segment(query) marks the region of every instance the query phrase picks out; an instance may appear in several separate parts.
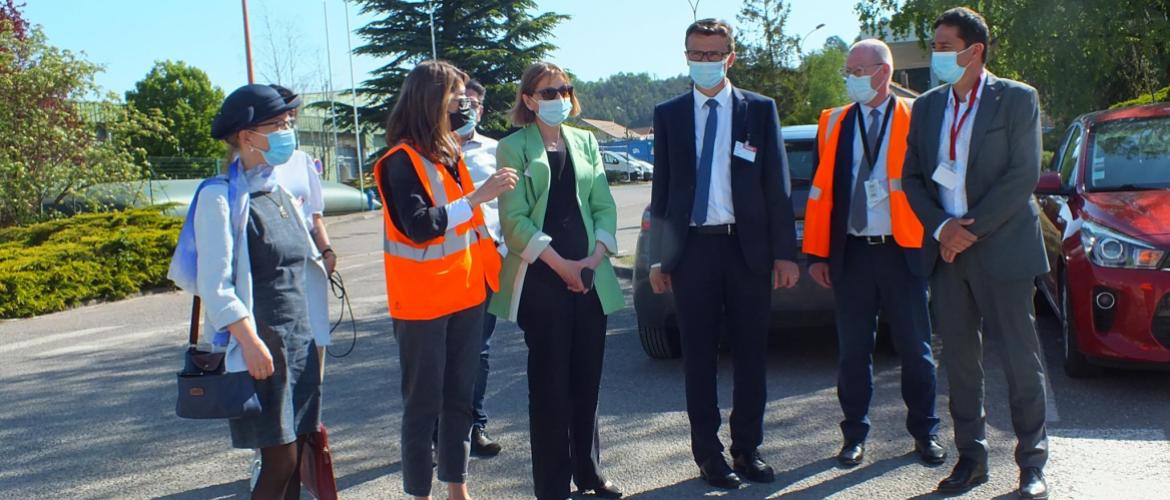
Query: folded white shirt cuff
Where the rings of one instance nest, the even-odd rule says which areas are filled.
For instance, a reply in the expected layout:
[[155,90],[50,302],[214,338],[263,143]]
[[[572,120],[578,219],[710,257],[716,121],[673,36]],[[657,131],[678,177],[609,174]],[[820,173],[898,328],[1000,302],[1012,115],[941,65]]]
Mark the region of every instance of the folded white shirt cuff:
[[933,234],[934,239],[941,242],[940,235],[941,237],[941,232],[943,228],[947,223],[954,218],[947,218],[940,224]]
[[447,230],[449,230],[471,220],[473,213],[470,204],[466,198],[461,198],[444,206],[447,213]]

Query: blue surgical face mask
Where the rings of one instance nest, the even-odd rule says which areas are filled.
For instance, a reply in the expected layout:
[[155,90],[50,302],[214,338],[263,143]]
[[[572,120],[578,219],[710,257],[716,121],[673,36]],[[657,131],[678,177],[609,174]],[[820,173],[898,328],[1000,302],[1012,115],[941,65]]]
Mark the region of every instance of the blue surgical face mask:
[[855,102],[863,104],[870,102],[876,97],[878,92],[872,86],[872,81],[873,75],[866,75],[860,76],[848,75],[846,79],[846,88],[849,98]]
[[538,116],[541,121],[550,126],[558,126],[566,120],[569,116],[573,106],[570,98],[558,98],[560,99],[544,100],[538,101]]
[[958,65],[957,60],[958,52],[933,52],[931,56],[931,68],[932,72],[937,79],[943,83],[954,84],[962,77],[965,71],[965,67]]
[[297,140],[295,132],[291,129],[280,130],[269,133],[266,136],[269,146],[267,151],[261,151],[263,158],[269,165],[276,166],[286,163],[291,157],[297,146]]
[[695,85],[701,88],[710,89],[719,85],[724,79],[726,75],[725,60],[709,62],[688,61],[690,76]]

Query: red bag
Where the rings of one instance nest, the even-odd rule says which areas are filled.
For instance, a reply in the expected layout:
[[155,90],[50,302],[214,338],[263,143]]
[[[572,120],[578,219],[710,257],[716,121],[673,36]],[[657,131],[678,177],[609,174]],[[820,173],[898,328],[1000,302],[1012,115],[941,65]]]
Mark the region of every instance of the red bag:
[[324,425],[320,424],[317,432],[309,433],[305,439],[305,444],[300,462],[300,471],[301,481],[307,491],[315,498],[319,500],[337,500],[338,496],[331,454],[329,447],[327,430]]

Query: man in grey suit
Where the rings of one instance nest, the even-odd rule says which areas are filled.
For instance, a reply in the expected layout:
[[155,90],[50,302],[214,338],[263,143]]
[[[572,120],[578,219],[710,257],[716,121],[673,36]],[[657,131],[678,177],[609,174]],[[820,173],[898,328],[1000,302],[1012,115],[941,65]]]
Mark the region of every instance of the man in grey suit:
[[1025,84],[997,77],[984,70],[988,48],[989,30],[982,16],[968,8],[954,8],[943,13],[934,24],[932,71],[945,84],[917,98],[913,107],[904,171],[904,191],[927,232],[924,263],[931,274],[932,306],[936,329],[943,342],[942,358],[950,386],[950,407],[960,459],[951,474],[938,485],[940,493],[964,492],[987,481],[988,445],[985,430],[983,365],[983,333],[997,340],[1008,381],[1012,422],[1018,441],[1015,457],[1020,469],[1020,498],[1048,498],[1048,489],[1042,471],[1047,459],[1045,374],[1034,322],[1033,300],[1035,277],[1049,270],[1039,227],[1039,209],[1031,195],[1040,173],[1041,137],[1037,91]]

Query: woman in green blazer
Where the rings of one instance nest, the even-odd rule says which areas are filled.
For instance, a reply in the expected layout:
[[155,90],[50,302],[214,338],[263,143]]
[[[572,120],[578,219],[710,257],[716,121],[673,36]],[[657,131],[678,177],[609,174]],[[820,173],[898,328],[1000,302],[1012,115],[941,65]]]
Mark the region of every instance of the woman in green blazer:
[[500,197],[499,207],[503,236],[509,252],[503,266],[499,292],[493,296],[489,311],[498,317],[516,321],[523,331],[529,351],[528,370],[533,475],[536,498],[562,500],[570,496],[570,482],[603,498],[620,498],[622,494],[600,471],[597,420],[597,408],[606,330],[606,316],[624,307],[624,299],[608,257],[616,252],[616,207],[609,188],[596,141],[591,133],[563,126],[563,121],[581,110],[564,70],[550,63],[536,63],[524,72],[512,116],[513,124],[524,127],[500,141],[497,150],[497,166],[515,169],[521,178],[514,190]]

